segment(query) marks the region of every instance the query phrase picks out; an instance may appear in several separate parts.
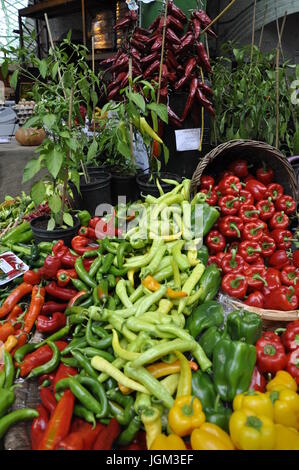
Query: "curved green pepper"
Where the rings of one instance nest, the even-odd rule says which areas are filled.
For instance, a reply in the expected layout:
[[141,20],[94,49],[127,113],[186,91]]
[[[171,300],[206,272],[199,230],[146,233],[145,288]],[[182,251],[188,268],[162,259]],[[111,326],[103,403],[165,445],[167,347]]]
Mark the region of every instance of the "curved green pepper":
[[245,311],[247,310],[241,311],[236,310],[230,313],[227,318],[227,330],[229,334],[233,340],[245,340],[245,342],[251,344],[255,344],[261,336],[262,332],[262,320],[260,316],[253,312]]
[[192,336],[195,338],[202,332],[212,326],[218,327],[222,325],[224,320],[223,309],[219,303],[215,301],[208,301],[201,305],[196,308],[192,313],[187,320],[186,326]]
[[219,330],[216,326],[212,326],[206,330],[200,337],[199,339],[199,343],[205,352],[208,357],[211,358],[213,354],[214,349],[217,343],[223,338],[229,338],[229,336],[225,330],[223,331]]

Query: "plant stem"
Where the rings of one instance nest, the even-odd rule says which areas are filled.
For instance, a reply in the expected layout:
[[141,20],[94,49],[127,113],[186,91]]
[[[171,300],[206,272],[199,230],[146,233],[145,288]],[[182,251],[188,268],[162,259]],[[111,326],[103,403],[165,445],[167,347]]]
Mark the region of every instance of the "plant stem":
[[[133,134],[133,126],[131,118],[129,127],[130,133],[130,143],[131,157],[131,161],[133,165],[135,160],[134,155]],[[129,88],[131,94],[132,72],[132,57],[130,57],[129,60]]]
[[[55,50],[54,44],[51,32],[50,26],[48,20],[48,16],[46,12],[44,15],[44,16],[48,33],[51,45],[55,59],[57,60]],[[59,79],[61,83],[62,88],[65,98],[67,98],[66,92],[63,85],[62,77],[59,64],[58,62],[58,73]]]
[[216,23],[228,10],[232,7],[236,0],[232,0],[219,14],[219,15],[212,20],[210,24],[203,30],[201,34],[205,33],[208,29]]
[[252,65],[253,55],[254,46],[255,40],[255,33],[256,15],[256,6],[257,0],[254,0],[253,18],[252,25],[252,37],[251,48],[250,65]]
[[159,104],[161,88],[162,76],[163,65],[164,61],[165,43],[166,32],[167,18],[168,6],[169,0],[166,0],[165,4],[164,19],[163,29],[162,36],[161,56],[160,62],[159,79],[158,84],[158,88],[157,103]]
[[275,145],[277,149],[279,145],[279,62],[280,52],[279,47],[277,47],[276,52],[276,136]]
[[[63,218],[65,202],[66,195],[67,191],[68,177],[68,163],[70,156],[70,151],[69,151],[66,156],[65,169],[64,186],[63,184],[62,201],[61,210],[60,223],[61,227],[63,224]],[[72,87],[70,95],[69,111],[68,122],[68,126],[71,132],[72,124],[73,103],[73,99],[74,91]]]

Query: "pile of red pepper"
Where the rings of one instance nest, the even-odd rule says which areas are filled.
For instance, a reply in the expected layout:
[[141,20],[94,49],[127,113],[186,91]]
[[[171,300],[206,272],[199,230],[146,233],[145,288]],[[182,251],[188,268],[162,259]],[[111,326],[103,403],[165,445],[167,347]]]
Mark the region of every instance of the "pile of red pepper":
[[283,331],[283,333],[280,337],[276,332],[269,331],[265,332],[262,337],[258,340],[256,344],[257,362],[253,378],[254,383],[252,388],[260,391],[264,391],[266,384],[265,374],[270,374],[273,376],[279,371],[286,370],[296,381],[299,385],[299,321],[297,320],[287,324],[287,327],[282,329],[277,330],[277,333]]
[[[212,73],[211,67],[208,55],[200,37],[201,31],[211,23],[209,16],[202,10],[196,10],[191,13],[190,19],[186,28],[187,17],[171,0],[168,5],[165,39],[165,59],[163,63],[160,100],[163,104],[168,102],[168,96],[170,92],[185,91],[189,93],[183,114],[180,118],[168,107],[170,121],[177,127],[181,127],[188,115],[193,112],[194,118],[200,115],[199,111],[202,106],[214,117],[214,111],[211,100],[213,92],[209,86],[205,84],[203,72]],[[132,78],[140,76],[149,81],[153,80],[158,82],[160,69],[163,31],[165,18],[163,14],[157,17],[155,21],[146,29],[137,27],[137,13],[130,11],[115,26],[115,30],[124,30],[125,34],[122,45],[116,55],[103,61],[100,65],[109,65],[104,74],[109,73],[112,77],[107,86],[107,99],[120,99],[120,92],[129,82],[129,60],[132,59]],[[215,38],[216,34],[209,27],[206,31]]]
[[202,176],[201,181],[200,191],[206,194],[206,201],[211,205],[218,205],[221,211],[221,217],[206,238],[206,242],[211,256],[209,262],[218,264],[222,271],[222,289],[226,294],[239,299],[245,300],[245,304],[261,308],[289,311],[297,309],[299,302],[299,251],[291,252],[292,238],[292,232],[288,229],[290,225],[290,217],[296,213],[296,202],[291,196],[285,195],[283,187],[279,184],[274,182],[274,173],[272,168],[268,168],[264,165],[257,169],[255,175],[250,174],[246,160],[236,160],[229,166],[229,170],[222,174],[217,184],[212,176]]

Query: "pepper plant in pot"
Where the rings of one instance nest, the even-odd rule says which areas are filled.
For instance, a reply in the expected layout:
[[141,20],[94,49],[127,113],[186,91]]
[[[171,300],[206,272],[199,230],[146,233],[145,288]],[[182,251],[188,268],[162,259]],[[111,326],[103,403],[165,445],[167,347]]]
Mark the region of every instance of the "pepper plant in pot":
[[[11,48],[9,56],[15,57],[14,64],[16,68],[11,80],[11,85],[15,87],[19,73],[33,82],[32,97],[35,101],[36,105],[33,116],[25,123],[25,127],[36,127],[43,128],[47,136],[36,150],[38,157],[28,162],[24,170],[23,183],[35,178],[41,172],[41,178],[34,183],[31,189],[31,196],[35,204],[39,205],[42,201],[47,201],[51,212],[49,217],[34,219],[31,224],[37,240],[64,238],[70,240],[79,227],[79,221],[71,210],[69,200],[69,181],[71,181],[79,192],[80,178],[78,170],[80,165],[85,168],[83,149],[89,144],[83,129],[84,123],[80,114],[80,105],[84,103],[91,119],[93,109],[97,102],[97,95],[94,90],[98,83],[98,79],[87,64],[88,49],[81,45],[75,45],[71,43],[71,33],[59,46],[49,50],[49,56],[41,60],[24,49],[17,49]],[[29,65],[35,67],[39,72],[35,75],[31,74]],[[96,152],[96,143],[90,145],[89,153]],[[3,66],[7,67],[8,59],[5,59]]]

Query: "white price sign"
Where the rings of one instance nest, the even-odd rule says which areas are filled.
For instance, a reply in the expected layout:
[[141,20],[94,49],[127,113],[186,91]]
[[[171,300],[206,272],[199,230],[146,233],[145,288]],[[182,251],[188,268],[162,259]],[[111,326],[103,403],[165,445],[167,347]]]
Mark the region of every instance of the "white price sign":
[[175,130],[176,142],[176,147],[178,152],[198,150],[200,148],[201,134],[201,130],[200,128],[197,128],[193,129]]

